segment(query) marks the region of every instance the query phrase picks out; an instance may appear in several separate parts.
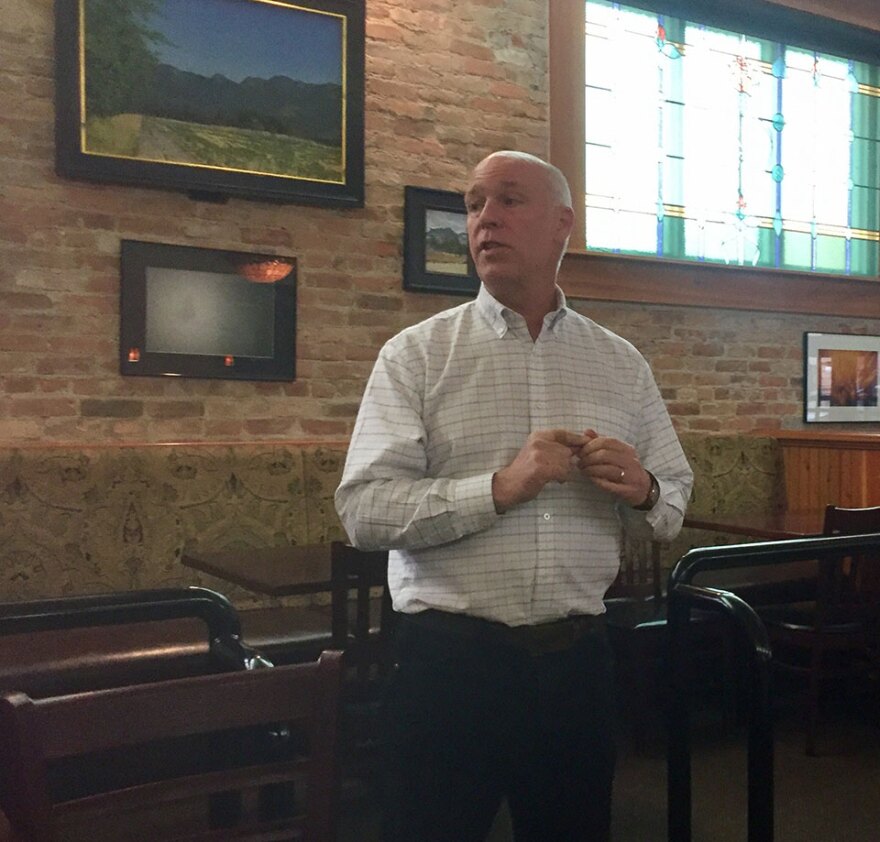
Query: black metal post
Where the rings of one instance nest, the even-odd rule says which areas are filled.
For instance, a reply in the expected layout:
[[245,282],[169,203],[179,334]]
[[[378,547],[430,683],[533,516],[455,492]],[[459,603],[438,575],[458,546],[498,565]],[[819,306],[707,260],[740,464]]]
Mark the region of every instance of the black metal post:
[[668,621],[670,638],[670,666],[673,688],[669,714],[668,775],[668,832],[670,842],[690,842],[692,833],[692,796],[688,658],[687,634],[691,606],[720,613],[727,619],[730,629],[747,648],[749,656],[748,813],[748,842],[773,842],[774,826],[773,734],[770,707],[770,670],[771,654],[766,630],[755,612],[741,599],[730,592],[678,583],[669,593]]

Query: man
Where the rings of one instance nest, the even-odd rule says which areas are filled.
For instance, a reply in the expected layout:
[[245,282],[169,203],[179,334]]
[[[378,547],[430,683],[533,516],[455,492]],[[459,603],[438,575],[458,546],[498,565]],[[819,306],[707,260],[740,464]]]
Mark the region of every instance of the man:
[[491,154],[475,168],[465,198],[470,249],[482,284],[476,299],[401,332],[383,347],[364,394],[336,503],[350,539],[361,548],[389,548],[389,585],[399,617],[398,668],[389,686],[386,710],[386,838],[408,842],[484,840],[503,797],[507,798],[517,840],[608,840],[614,756],[612,668],[602,622],[604,592],[618,573],[621,529],[645,538],[670,539],[679,531],[693,478],[646,362],[631,344],[567,308],[556,278],[573,222],[569,187],[560,171],[535,156],[507,151]]

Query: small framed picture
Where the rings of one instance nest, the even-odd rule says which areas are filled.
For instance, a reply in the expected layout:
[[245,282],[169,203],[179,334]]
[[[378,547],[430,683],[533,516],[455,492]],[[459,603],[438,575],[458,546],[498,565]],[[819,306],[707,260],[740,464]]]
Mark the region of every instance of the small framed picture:
[[292,257],[123,240],[121,250],[120,349],[120,374],[127,375],[290,381],[295,380],[296,260]]
[[804,336],[804,421],[809,422],[844,423],[849,422],[880,422],[880,393],[877,388],[880,370],[880,336],[807,332]]
[[455,192],[420,188],[407,186],[405,190],[404,264],[403,285],[405,290],[474,296],[479,288],[479,282],[468,248],[466,220],[463,195]]

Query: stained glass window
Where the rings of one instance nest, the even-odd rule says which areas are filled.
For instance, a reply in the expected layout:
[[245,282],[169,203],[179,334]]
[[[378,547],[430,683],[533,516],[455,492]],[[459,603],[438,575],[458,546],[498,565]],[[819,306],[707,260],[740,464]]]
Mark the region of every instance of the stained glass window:
[[589,249],[719,263],[862,276],[878,275],[880,238],[880,66],[602,0],[587,0],[585,24],[586,118],[585,122],[586,244]]

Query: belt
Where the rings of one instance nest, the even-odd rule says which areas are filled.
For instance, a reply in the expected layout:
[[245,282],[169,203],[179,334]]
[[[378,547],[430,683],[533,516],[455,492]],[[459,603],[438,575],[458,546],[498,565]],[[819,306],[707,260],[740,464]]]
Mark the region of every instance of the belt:
[[509,626],[502,623],[462,614],[458,614],[432,609],[428,609],[417,613],[400,615],[403,622],[428,630],[470,640],[476,643],[494,643],[515,647],[535,656],[567,650],[584,636],[591,633],[605,633],[605,615],[575,615],[560,620],[534,625]]

